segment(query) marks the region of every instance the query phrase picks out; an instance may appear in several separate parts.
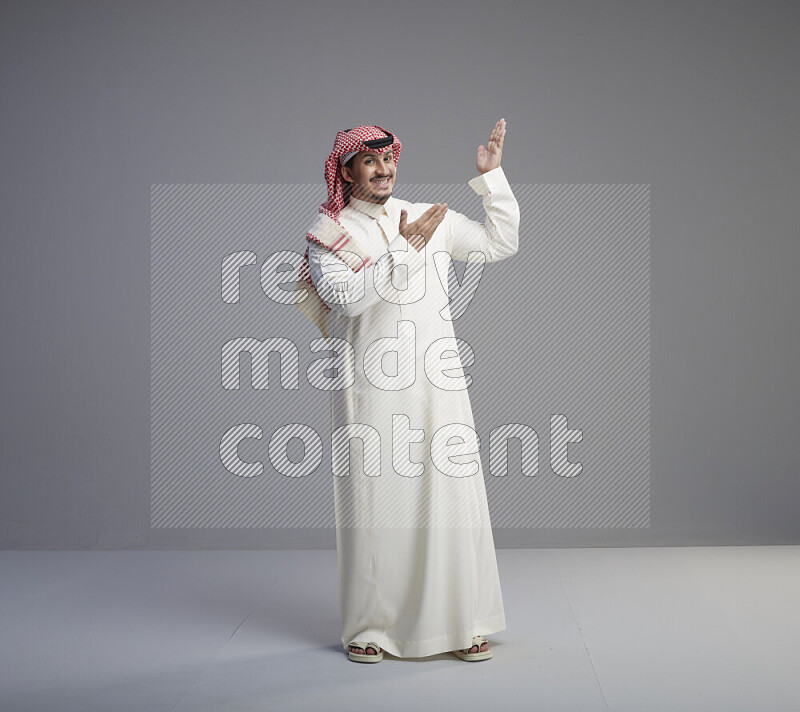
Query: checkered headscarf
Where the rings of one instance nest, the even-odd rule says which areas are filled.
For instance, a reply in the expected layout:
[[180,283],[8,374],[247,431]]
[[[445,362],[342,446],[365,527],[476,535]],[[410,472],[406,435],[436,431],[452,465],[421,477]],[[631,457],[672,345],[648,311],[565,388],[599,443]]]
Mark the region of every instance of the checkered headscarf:
[[[365,125],[337,133],[333,149],[325,163],[324,173],[329,199],[318,208],[318,219],[306,236],[306,242],[312,241],[333,252],[355,271],[372,264],[369,254],[355,242],[338,220],[338,215],[349,201],[351,185],[343,179],[340,162],[343,157],[354,152],[371,150],[381,154],[393,149],[393,161],[397,165],[402,146],[399,139],[377,125]],[[330,308],[318,295],[310,275],[308,260],[309,248],[307,244],[299,275],[309,293],[308,299],[295,305],[319,327],[323,337],[328,337],[328,315]],[[379,148],[368,146],[366,142],[392,137],[392,143]]]
[[341,131],[337,133],[333,150],[325,162],[324,175],[328,189],[328,201],[319,207],[319,212],[327,214],[334,219],[338,219],[338,214],[349,201],[350,193],[350,184],[343,179],[340,166],[340,159],[348,153],[371,150],[381,154],[393,149],[394,164],[397,165],[402,146],[398,138],[393,136],[393,143],[382,148],[371,148],[364,143],[376,139],[382,139],[393,135],[378,126],[360,126],[348,131]]

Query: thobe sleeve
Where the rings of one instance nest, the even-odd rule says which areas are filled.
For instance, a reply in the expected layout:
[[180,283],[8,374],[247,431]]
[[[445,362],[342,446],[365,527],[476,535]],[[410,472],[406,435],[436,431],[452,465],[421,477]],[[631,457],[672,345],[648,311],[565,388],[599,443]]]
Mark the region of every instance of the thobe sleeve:
[[401,233],[389,242],[388,248],[390,257],[382,259],[356,272],[328,250],[312,242],[309,243],[309,261],[310,275],[320,297],[333,311],[348,316],[354,316],[362,313],[383,299],[381,295],[391,293],[394,289],[391,276],[395,266],[403,264],[407,266],[409,277],[425,266],[425,251],[417,251]]
[[447,250],[454,260],[467,261],[469,252],[478,251],[484,254],[487,262],[502,260],[516,253],[518,248],[518,234],[520,218],[519,206],[515,198],[501,166],[473,178],[469,184],[477,194],[482,195],[486,219],[484,223],[476,222],[455,211],[448,210],[445,221],[449,228],[446,234]]

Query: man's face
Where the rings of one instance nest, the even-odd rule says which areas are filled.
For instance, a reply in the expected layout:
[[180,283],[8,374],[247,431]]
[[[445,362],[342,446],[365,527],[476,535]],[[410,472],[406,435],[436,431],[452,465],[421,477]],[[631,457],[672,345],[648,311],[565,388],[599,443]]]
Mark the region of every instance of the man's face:
[[380,154],[374,151],[361,151],[354,157],[351,166],[342,166],[342,174],[345,181],[351,183],[351,195],[364,201],[384,204],[391,195],[393,189],[396,171],[392,149]]

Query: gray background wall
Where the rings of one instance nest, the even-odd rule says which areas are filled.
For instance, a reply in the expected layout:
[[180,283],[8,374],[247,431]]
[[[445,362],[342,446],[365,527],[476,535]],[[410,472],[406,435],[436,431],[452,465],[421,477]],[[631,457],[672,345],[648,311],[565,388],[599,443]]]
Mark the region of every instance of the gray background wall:
[[1,544],[4,548],[218,548],[334,546],[333,529],[151,529],[149,468],[150,186],[154,183],[308,183],[318,181],[336,130],[366,122],[390,126],[404,141],[400,179],[406,183],[463,183],[474,175],[475,149],[500,115],[510,124],[503,166],[512,183],[639,183],[651,185],[652,311],[651,527],[644,529],[497,529],[497,546],[797,543],[800,460],[795,434],[800,393],[795,371],[800,241],[798,206],[798,7],[790,2],[489,2],[331,3],[184,2],[90,3],[3,2],[0,24],[0,81],[2,138],[3,334]]

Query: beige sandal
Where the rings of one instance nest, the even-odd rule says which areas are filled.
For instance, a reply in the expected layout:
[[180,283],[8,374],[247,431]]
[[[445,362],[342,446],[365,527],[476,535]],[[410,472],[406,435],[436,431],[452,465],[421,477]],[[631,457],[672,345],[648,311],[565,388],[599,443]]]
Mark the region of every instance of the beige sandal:
[[[375,642],[353,641],[349,644],[348,649],[349,659],[352,661],[372,663],[376,663],[382,661],[383,657],[383,651]],[[357,653],[349,649],[350,646],[361,648],[365,653]],[[367,648],[371,648],[376,651],[376,655],[367,654]]]
[[[480,635],[475,635],[472,640],[472,647],[465,649],[451,651],[459,658],[466,661],[478,661],[488,659],[494,655],[490,647],[485,651],[480,651],[480,647],[484,642],[488,643],[488,640],[484,637]],[[470,653],[469,650],[474,646],[478,646],[478,652]]]

